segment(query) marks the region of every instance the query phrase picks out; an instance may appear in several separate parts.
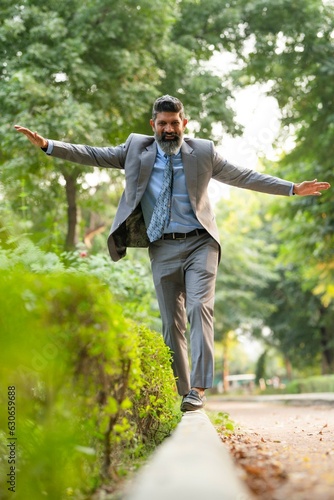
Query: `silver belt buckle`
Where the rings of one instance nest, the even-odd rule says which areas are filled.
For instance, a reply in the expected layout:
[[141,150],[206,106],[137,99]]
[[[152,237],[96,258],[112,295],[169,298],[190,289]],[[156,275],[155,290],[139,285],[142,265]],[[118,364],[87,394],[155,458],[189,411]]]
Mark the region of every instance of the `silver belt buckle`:
[[181,237],[175,235],[178,233],[173,233],[173,239],[176,240],[181,240],[186,239],[187,236],[186,233],[179,233],[184,235]]

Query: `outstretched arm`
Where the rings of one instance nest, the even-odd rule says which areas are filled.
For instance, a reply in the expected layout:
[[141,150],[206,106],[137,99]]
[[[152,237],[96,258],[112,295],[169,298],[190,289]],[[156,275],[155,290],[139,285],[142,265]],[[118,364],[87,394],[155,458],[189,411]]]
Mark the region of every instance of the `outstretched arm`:
[[327,182],[318,182],[316,178],[312,181],[305,181],[301,183],[294,184],[293,190],[293,194],[302,196],[306,196],[311,195],[319,196],[321,195],[321,191],[329,189],[331,187],[329,183]]
[[33,132],[27,128],[17,125],[13,127],[19,132],[24,134],[32,144],[38,147],[45,148],[49,147],[48,146],[48,141],[36,132]]
[[124,167],[127,148],[126,145],[130,143],[132,139],[132,133],[129,137],[127,143],[114,147],[95,147],[79,144],[75,144],[54,140],[48,140],[37,133],[19,125],[14,125],[15,130],[25,135],[32,144],[43,149],[45,152],[53,157],[87,166],[92,166],[123,169]]
[[305,181],[300,183],[296,183],[266,174],[257,172],[251,169],[242,167],[229,162],[217,152],[212,143],[213,159],[213,178],[221,182],[244,189],[248,189],[269,194],[288,196],[293,194],[303,196],[313,195],[317,196],[321,195],[321,191],[329,189],[332,186],[327,182],[318,182],[317,179],[310,181]]

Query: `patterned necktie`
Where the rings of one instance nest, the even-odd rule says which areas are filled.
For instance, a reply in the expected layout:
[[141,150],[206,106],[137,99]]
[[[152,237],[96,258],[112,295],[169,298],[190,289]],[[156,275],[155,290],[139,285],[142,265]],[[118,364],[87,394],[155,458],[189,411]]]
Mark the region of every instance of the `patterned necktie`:
[[161,190],[157,199],[155,205],[150,223],[147,229],[147,234],[149,238],[150,242],[160,239],[163,233],[166,222],[168,223],[170,219],[171,211],[171,199],[173,179],[173,172],[172,157],[168,155],[168,159],[164,170],[164,174],[162,186]]

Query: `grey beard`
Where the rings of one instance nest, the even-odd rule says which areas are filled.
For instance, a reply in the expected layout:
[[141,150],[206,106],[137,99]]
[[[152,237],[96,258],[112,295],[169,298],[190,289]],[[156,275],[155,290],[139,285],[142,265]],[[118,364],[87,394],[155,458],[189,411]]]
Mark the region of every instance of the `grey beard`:
[[168,155],[172,155],[177,154],[182,144],[183,138],[183,136],[176,136],[176,138],[172,140],[165,140],[162,134],[162,136],[161,136],[156,133],[154,135],[155,139],[164,153]]

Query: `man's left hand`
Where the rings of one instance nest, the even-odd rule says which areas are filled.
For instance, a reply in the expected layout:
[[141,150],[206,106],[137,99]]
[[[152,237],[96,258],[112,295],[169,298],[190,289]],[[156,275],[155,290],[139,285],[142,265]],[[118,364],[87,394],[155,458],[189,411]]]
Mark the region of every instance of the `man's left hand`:
[[311,181],[305,181],[301,183],[294,184],[293,193],[294,194],[301,196],[306,196],[310,195],[319,196],[322,194],[321,191],[329,189],[332,186],[327,182],[318,182],[316,178],[315,180]]

